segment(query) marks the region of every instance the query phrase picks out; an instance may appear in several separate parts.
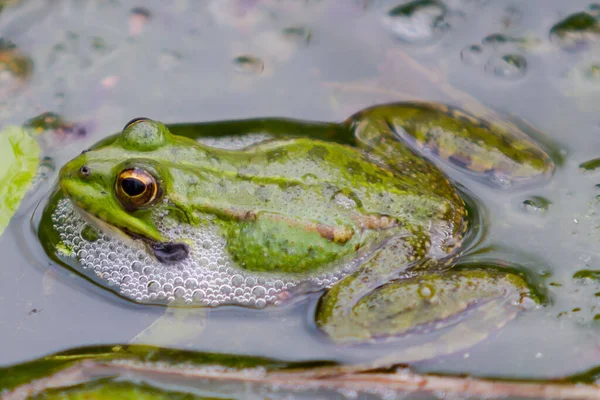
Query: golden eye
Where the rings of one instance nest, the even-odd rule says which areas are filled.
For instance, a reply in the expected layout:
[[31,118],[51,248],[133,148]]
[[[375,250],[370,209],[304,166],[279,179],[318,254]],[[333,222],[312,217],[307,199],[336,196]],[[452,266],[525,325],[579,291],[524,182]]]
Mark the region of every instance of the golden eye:
[[116,182],[116,190],[117,196],[125,208],[129,210],[133,209],[142,208],[150,205],[158,199],[160,195],[160,189],[156,178],[145,170],[137,168],[130,168],[122,171],[118,176]]

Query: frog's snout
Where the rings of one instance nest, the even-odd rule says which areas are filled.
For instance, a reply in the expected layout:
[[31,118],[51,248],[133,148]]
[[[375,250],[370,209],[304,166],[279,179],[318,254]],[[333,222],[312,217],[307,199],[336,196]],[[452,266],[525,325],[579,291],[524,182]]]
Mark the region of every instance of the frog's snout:
[[189,250],[188,246],[184,243],[172,242],[162,243],[151,244],[151,247],[157,260],[162,263],[166,264],[170,264],[182,261],[187,258],[189,254]]

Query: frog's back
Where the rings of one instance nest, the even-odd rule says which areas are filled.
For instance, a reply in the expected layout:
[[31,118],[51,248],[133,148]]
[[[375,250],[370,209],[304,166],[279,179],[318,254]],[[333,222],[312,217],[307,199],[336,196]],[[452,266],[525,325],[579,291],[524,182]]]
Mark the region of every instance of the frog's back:
[[[384,216],[421,225],[438,220],[448,221],[452,224],[461,223],[464,204],[458,196],[443,197],[428,190],[429,184],[422,184],[431,177],[423,177],[411,170],[401,173],[387,165],[385,159],[378,159],[356,148],[340,144],[305,138],[274,140],[255,145],[229,157],[236,167],[239,185],[251,182],[258,183],[264,192],[265,205],[270,211],[291,214],[308,214],[333,224],[357,215],[379,217]],[[440,174],[441,179],[447,179]]]

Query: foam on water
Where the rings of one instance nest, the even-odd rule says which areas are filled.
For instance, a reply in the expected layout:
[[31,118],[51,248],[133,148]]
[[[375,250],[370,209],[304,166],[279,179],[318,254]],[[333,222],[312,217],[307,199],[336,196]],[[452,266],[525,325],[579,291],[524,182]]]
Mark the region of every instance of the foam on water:
[[170,240],[179,241],[183,238],[189,240],[190,255],[184,260],[175,264],[162,264],[151,255],[141,241],[127,241],[102,233],[95,237],[86,232],[90,228],[69,199],[61,199],[52,215],[54,226],[64,246],[69,249],[85,273],[94,275],[104,284],[121,295],[139,303],[166,304],[175,301],[206,306],[215,306],[230,304],[259,308],[278,303],[290,296],[292,289],[303,283],[303,291],[317,290],[331,286],[354,268],[358,261],[341,265],[311,277],[304,276],[299,278],[284,274],[262,273],[244,270],[233,261],[227,252],[225,239],[220,237],[216,226],[208,225],[201,228],[179,224],[167,217],[162,219],[157,228]]

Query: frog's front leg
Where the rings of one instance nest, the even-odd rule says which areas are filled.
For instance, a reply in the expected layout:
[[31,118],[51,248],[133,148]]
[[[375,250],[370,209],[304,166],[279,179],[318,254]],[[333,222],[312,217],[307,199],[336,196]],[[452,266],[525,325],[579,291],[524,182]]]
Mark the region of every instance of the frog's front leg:
[[428,243],[423,237],[415,236],[405,237],[399,236],[390,240],[355,272],[338,283],[322,297],[317,310],[316,318],[317,326],[334,341],[341,344],[354,344],[416,332],[420,333],[445,328],[459,327],[464,328],[471,322],[472,332],[465,339],[462,334],[452,340],[462,343],[445,343],[445,347],[456,349],[473,345],[486,336],[489,331],[497,329],[514,317],[519,309],[526,305],[536,303],[537,299],[523,278],[516,274],[495,269],[474,268],[442,270],[435,267],[435,261],[420,256],[427,251]]

